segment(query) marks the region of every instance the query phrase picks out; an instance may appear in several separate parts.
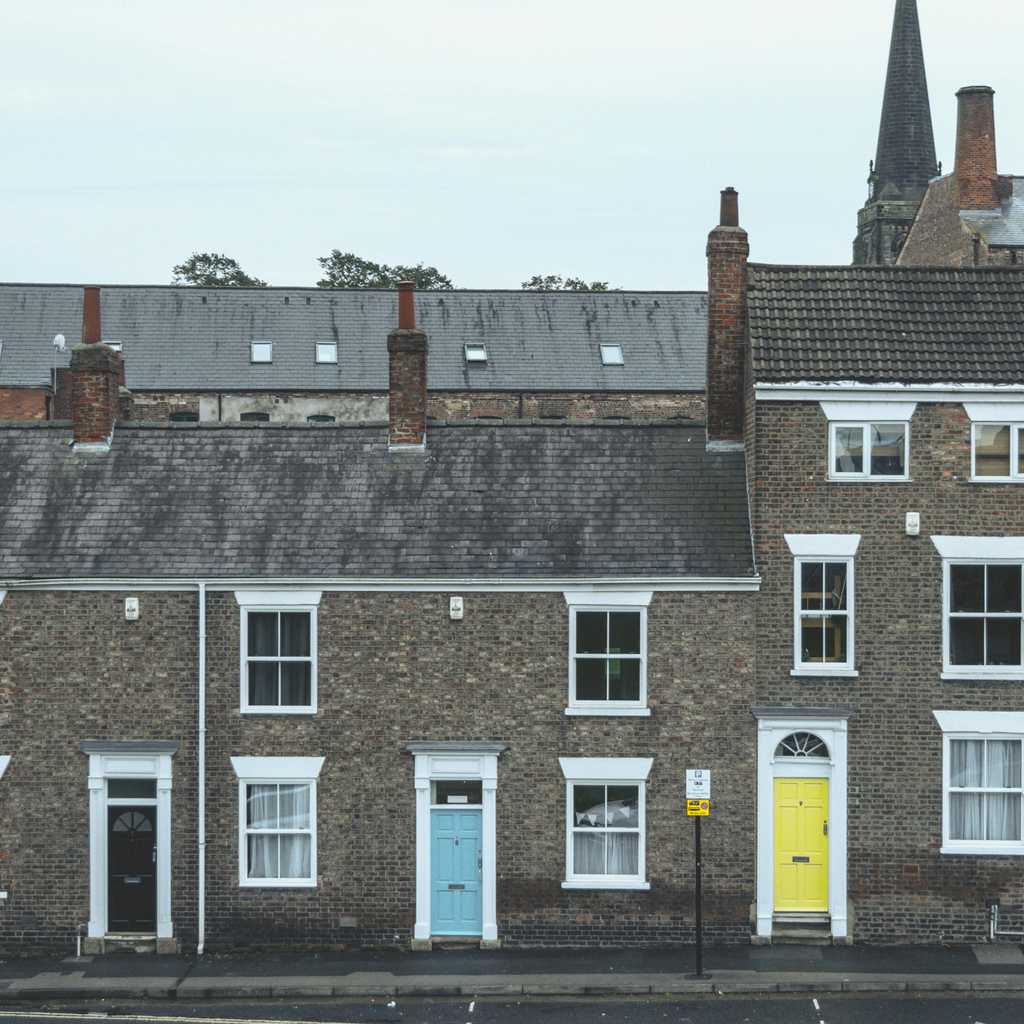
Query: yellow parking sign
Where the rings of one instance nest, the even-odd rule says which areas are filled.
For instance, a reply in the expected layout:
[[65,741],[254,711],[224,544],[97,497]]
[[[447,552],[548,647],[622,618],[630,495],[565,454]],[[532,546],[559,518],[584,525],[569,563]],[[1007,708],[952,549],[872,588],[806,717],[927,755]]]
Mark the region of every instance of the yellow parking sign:
[[710,801],[705,799],[698,800],[690,799],[687,802],[687,816],[698,816],[696,817],[710,816]]

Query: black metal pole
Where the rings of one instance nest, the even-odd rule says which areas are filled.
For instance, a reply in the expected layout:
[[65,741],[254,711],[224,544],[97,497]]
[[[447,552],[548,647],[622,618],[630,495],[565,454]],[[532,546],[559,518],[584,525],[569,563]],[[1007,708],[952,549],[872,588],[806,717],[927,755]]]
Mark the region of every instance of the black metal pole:
[[704,978],[703,965],[703,932],[702,909],[702,860],[701,837],[701,816],[696,816],[695,821],[695,896],[696,952],[696,967],[695,976],[699,978]]

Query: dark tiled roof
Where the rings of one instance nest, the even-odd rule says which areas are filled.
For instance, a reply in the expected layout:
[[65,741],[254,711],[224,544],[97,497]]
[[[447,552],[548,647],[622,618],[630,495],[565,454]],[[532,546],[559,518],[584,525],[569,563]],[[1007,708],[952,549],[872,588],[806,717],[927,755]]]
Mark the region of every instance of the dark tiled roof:
[[876,181],[875,198],[921,198],[929,182],[938,172],[922,42],[916,0],[897,0],[891,42],[882,113],[874,169]]
[[[123,343],[128,387],[140,390],[386,390],[388,381],[386,337],[397,321],[397,294],[385,290],[257,289],[104,286],[101,295],[103,338]],[[430,338],[429,386],[435,390],[679,391],[704,389],[707,339],[707,295],[693,292],[613,292],[449,291],[417,293],[417,319]],[[0,285],[0,386],[36,386],[49,380],[53,365],[66,366],[69,356],[54,353],[53,335],[64,333],[69,348],[81,339],[82,289],[76,285]],[[275,355],[271,365],[250,365],[249,343],[254,340],[272,340]],[[313,347],[318,340],[338,342],[338,365],[315,364]],[[466,366],[464,344],[483,342],[487,348],[487,365]],[[621,344],[624,366],[602,366],[601,343]]]
[[749,272],[749,321],[754,377],[757,382],[841,381],[917,383],[1024,384],[1024,268],[938,269],[887,267],[806,267],[751,265]]
[[385,430],[367,427],[118,427],[110,453],[71,450],[67,425],[0,427],[0,581],[11,578],[310,576],[428,577],[445,576],[751,576],[752,564],[742,453],[706,453],[703,427],[645,426],[494,425],[431,427],[426,453],[388,452]]

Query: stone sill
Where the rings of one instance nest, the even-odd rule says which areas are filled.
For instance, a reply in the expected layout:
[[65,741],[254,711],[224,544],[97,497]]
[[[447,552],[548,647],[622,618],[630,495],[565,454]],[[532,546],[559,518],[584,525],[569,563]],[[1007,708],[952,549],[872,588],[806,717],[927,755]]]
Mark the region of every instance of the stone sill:
[[802,669],[795,669],[791,670],[790,675],[796,677],[826,679],[833,678],[841,679],[854,678],[859,678],[859,672],[854,669],[848,669],[837,668],[826,670]]
[[571,717],[650,717],[652,713],[651,708],[647,707],[627,708],[601,708],[567,707],[564,711],[565,715]]

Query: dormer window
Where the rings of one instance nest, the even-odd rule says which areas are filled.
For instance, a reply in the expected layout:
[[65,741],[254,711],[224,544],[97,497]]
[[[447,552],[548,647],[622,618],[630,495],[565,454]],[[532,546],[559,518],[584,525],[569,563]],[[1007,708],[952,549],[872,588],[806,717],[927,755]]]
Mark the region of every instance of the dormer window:
[[600,347],[602,364],[606,366],[620,366],[624,365],[624,353],[621,345],[613,344],[602,344]]
[[272,342],[266,341],[253,341],[250,345],[250,361],[254,364],[268,364],[273,362],[273,347]]
[[317,364],[337,364],[338,360],[338,347],[336,342],[322,342],[315,345],[315,359]]
[[488,360],[487,351],[484,344],[468,344],[464,346],[464,353],[467,364],[486,364]]

